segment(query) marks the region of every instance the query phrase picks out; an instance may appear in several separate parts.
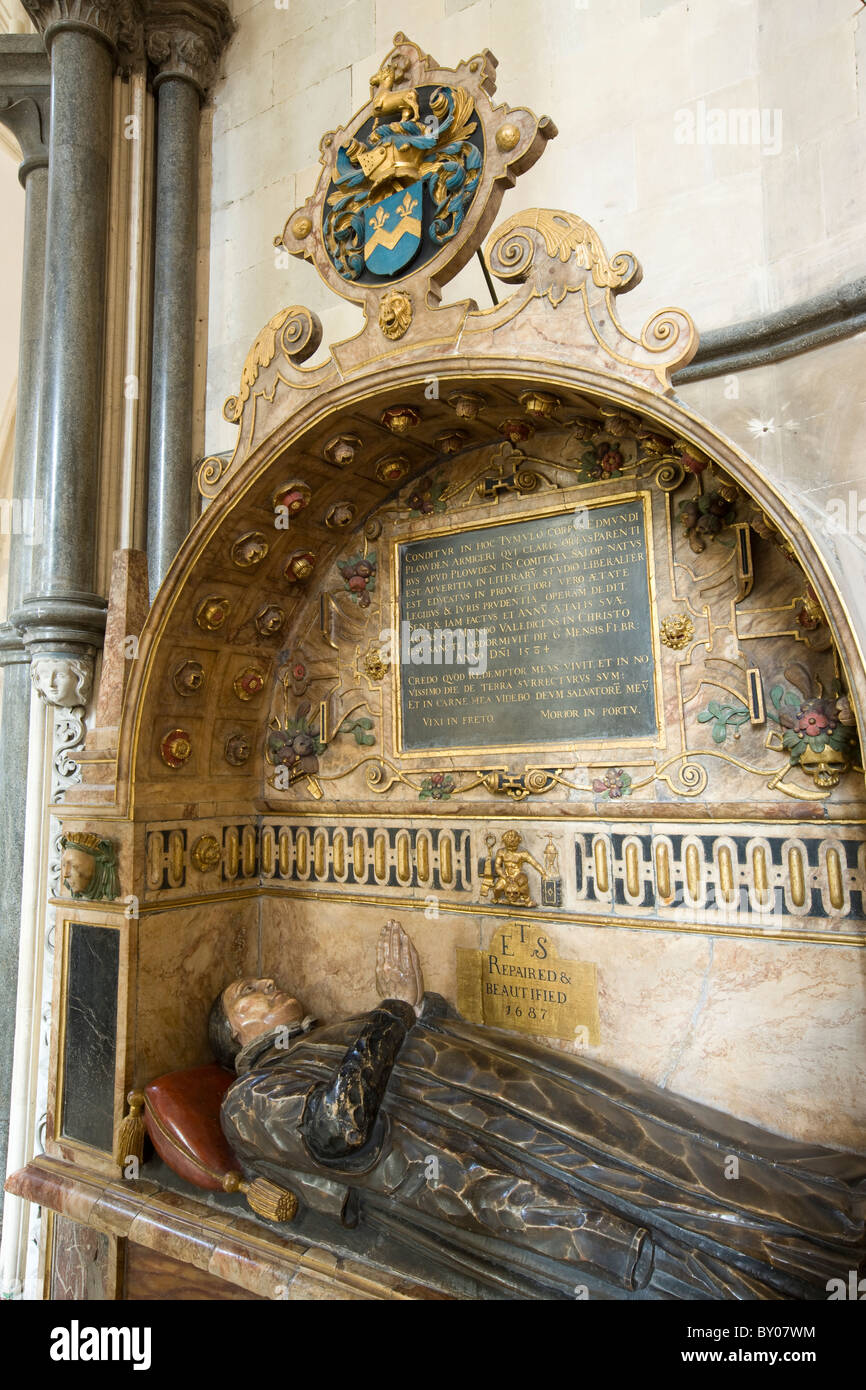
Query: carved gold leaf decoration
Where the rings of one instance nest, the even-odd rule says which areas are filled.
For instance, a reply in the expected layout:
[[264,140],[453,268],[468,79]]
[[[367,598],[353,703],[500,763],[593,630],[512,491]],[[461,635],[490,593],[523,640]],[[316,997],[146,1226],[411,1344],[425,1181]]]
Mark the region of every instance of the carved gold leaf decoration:
[[249,350],[242,372],[240,386],[237,396],[228,398],[224,406],[224,417],[233,423],[239,420],[245,403],[258,376],[260,369],[268,366],[273,359],[276,349],[276,336],[291,312],[291,308],[286,308],[274,315],[260,331]]
[[293,362],[301,362],[316,351],[321,341],[322,327],[318,317],[303,306],[290,306],[274,315],[260,331],[249,350],[242,372],[238,395],[226,399],[223,410],[224,417],[233,424],[238,422],[261,369],[270,365],[276,353],[278,333],[283,353]]
[[383,658],[381,651],[371,645],[363,658],[363,670],[368,679],[373,682],[381,682],[387,674],[388,664]]
[[591,226],[577,215],[540,209],[536,224],[551,257],[557,256],[565,264],[572,255],[577,263],[590,270],[595,284],[600,287],[619,286],[623,280],[622,274],[617,272],[608,261],[599,236]]
[[[536,247],[533,232],[542,237],[549,258],[565,264],[572,258],[576,265],[590,271],[595,284],[601,288],[621,289],[638,274],[637,263],[629,253],[619,253],[609,262],[597,232],[577,214],[556,210],[536,208],[517,213],[495,230],[485,249],[485,259],[491,272],[504,281],[524,281],[532,268]],[[566,295],[565,286],[549,293],[554,305]]]
[[209,833],[198,838],[191,851],[191,860],[195,868],[201,872],[206,872],[214,868],[220,862],[222,855],[221,846],[215,837]]
[[473,133],[476,127],[476,122],[471,119],[474,109],[474,103],[471,95],[465,88],[459,87],[454,90],[454,117],[451,128],[448,133],[448,145],[467,139],[469,135]]

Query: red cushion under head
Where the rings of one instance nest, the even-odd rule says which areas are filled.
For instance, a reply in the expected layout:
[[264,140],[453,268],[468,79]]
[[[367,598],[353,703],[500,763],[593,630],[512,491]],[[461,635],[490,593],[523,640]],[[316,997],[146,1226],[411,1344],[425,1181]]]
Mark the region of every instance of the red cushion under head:
[[148,1133],[159,1157],[179,1176],[194,1185],[211,1190],[221,1191],[223,1176],[238,1167],[220,1127],[219,1114],[223,1095],[236,1076],[216,1063],[167,1074],[156,1079],[145,1087],[145,1121]]

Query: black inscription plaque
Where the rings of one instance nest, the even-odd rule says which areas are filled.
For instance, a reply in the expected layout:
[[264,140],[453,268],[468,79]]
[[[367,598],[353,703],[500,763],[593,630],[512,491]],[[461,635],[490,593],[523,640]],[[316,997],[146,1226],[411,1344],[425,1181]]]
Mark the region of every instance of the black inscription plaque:
[[69,925],[67,992],[62,1121],[62,1134],[103,1150],[112,1150],[119,954],[119,934],[118,930],[77,922]]
[[640,498],[563,514],[467,530],[398,546],[399,602],[399,702],[402,751],[435,749],[466,750],[603,739],[622,740],[655,738],[658,733],[644,503]]

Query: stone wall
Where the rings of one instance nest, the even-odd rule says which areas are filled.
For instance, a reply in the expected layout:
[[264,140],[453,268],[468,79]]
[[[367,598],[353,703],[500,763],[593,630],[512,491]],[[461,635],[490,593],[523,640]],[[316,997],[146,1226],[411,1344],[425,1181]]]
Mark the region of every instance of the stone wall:
[[[345,122],[368,97],[368,81],[399,29],[447,63],[489,46],[499,60],[499,96],[551,115],[561,131],[540,162],[503,201],[502,217],[536,204],[578,211],[598,229],[609,251],[628,247],[644,265],[645,285],[630,296],[628,323],[638,324],[660,296],[691,311],[702,333],[778,309],[862,275],[866,269],[866,129],[857,65],[866,27],[847,0],[690,0],[551,0],[531,10],[513,0],[350,0],[232,1],[239,28],[224,58],[225,77],[214,90],[213,191],[207,437],[209,451],[233,447],[236,432],[220,418],[222,402],[235,388],[247,349],[266,318],[288,303],[306,303],[323,316],[326,343],[347,335],[357,320],[354,308],[336,303],[305,264],[278,265],[271,240],[317,180],[319,135]],[[470,266],[452,289],[490,302],[478,268]],[[750,410],[763,422],[778,416],[763,392]],[[799,407],[789,406],[785,450],[802,448],[789,423]],[[778,455],[767,459],[768,469],[786,477]],[[744,421],[739,440],[748,447],[754,438]],[[832,392],[809,411],[832,408]]]
[[0,143],[0,196],[2,200],[3,214],[0,220],[0,257],[7,270],[0,284],[0,322],[4,326],[0,338],[0,412],[11,401],[13,408],[17,374],[18,332],[21,298],[21,270],[24,230],[24,193],[19,183],[17,173],[20,155],[13,141],[10,137]]

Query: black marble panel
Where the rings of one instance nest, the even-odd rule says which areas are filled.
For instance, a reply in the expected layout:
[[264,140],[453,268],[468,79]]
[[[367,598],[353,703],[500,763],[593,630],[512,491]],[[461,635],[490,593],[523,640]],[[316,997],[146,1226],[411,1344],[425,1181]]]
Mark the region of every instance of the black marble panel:
[[75,922],[69,926],[69,936],[62,1120],[62,1134],[110,1153],[113,1139],[113,1094],[114,1090],[120,934],[116,929]]

